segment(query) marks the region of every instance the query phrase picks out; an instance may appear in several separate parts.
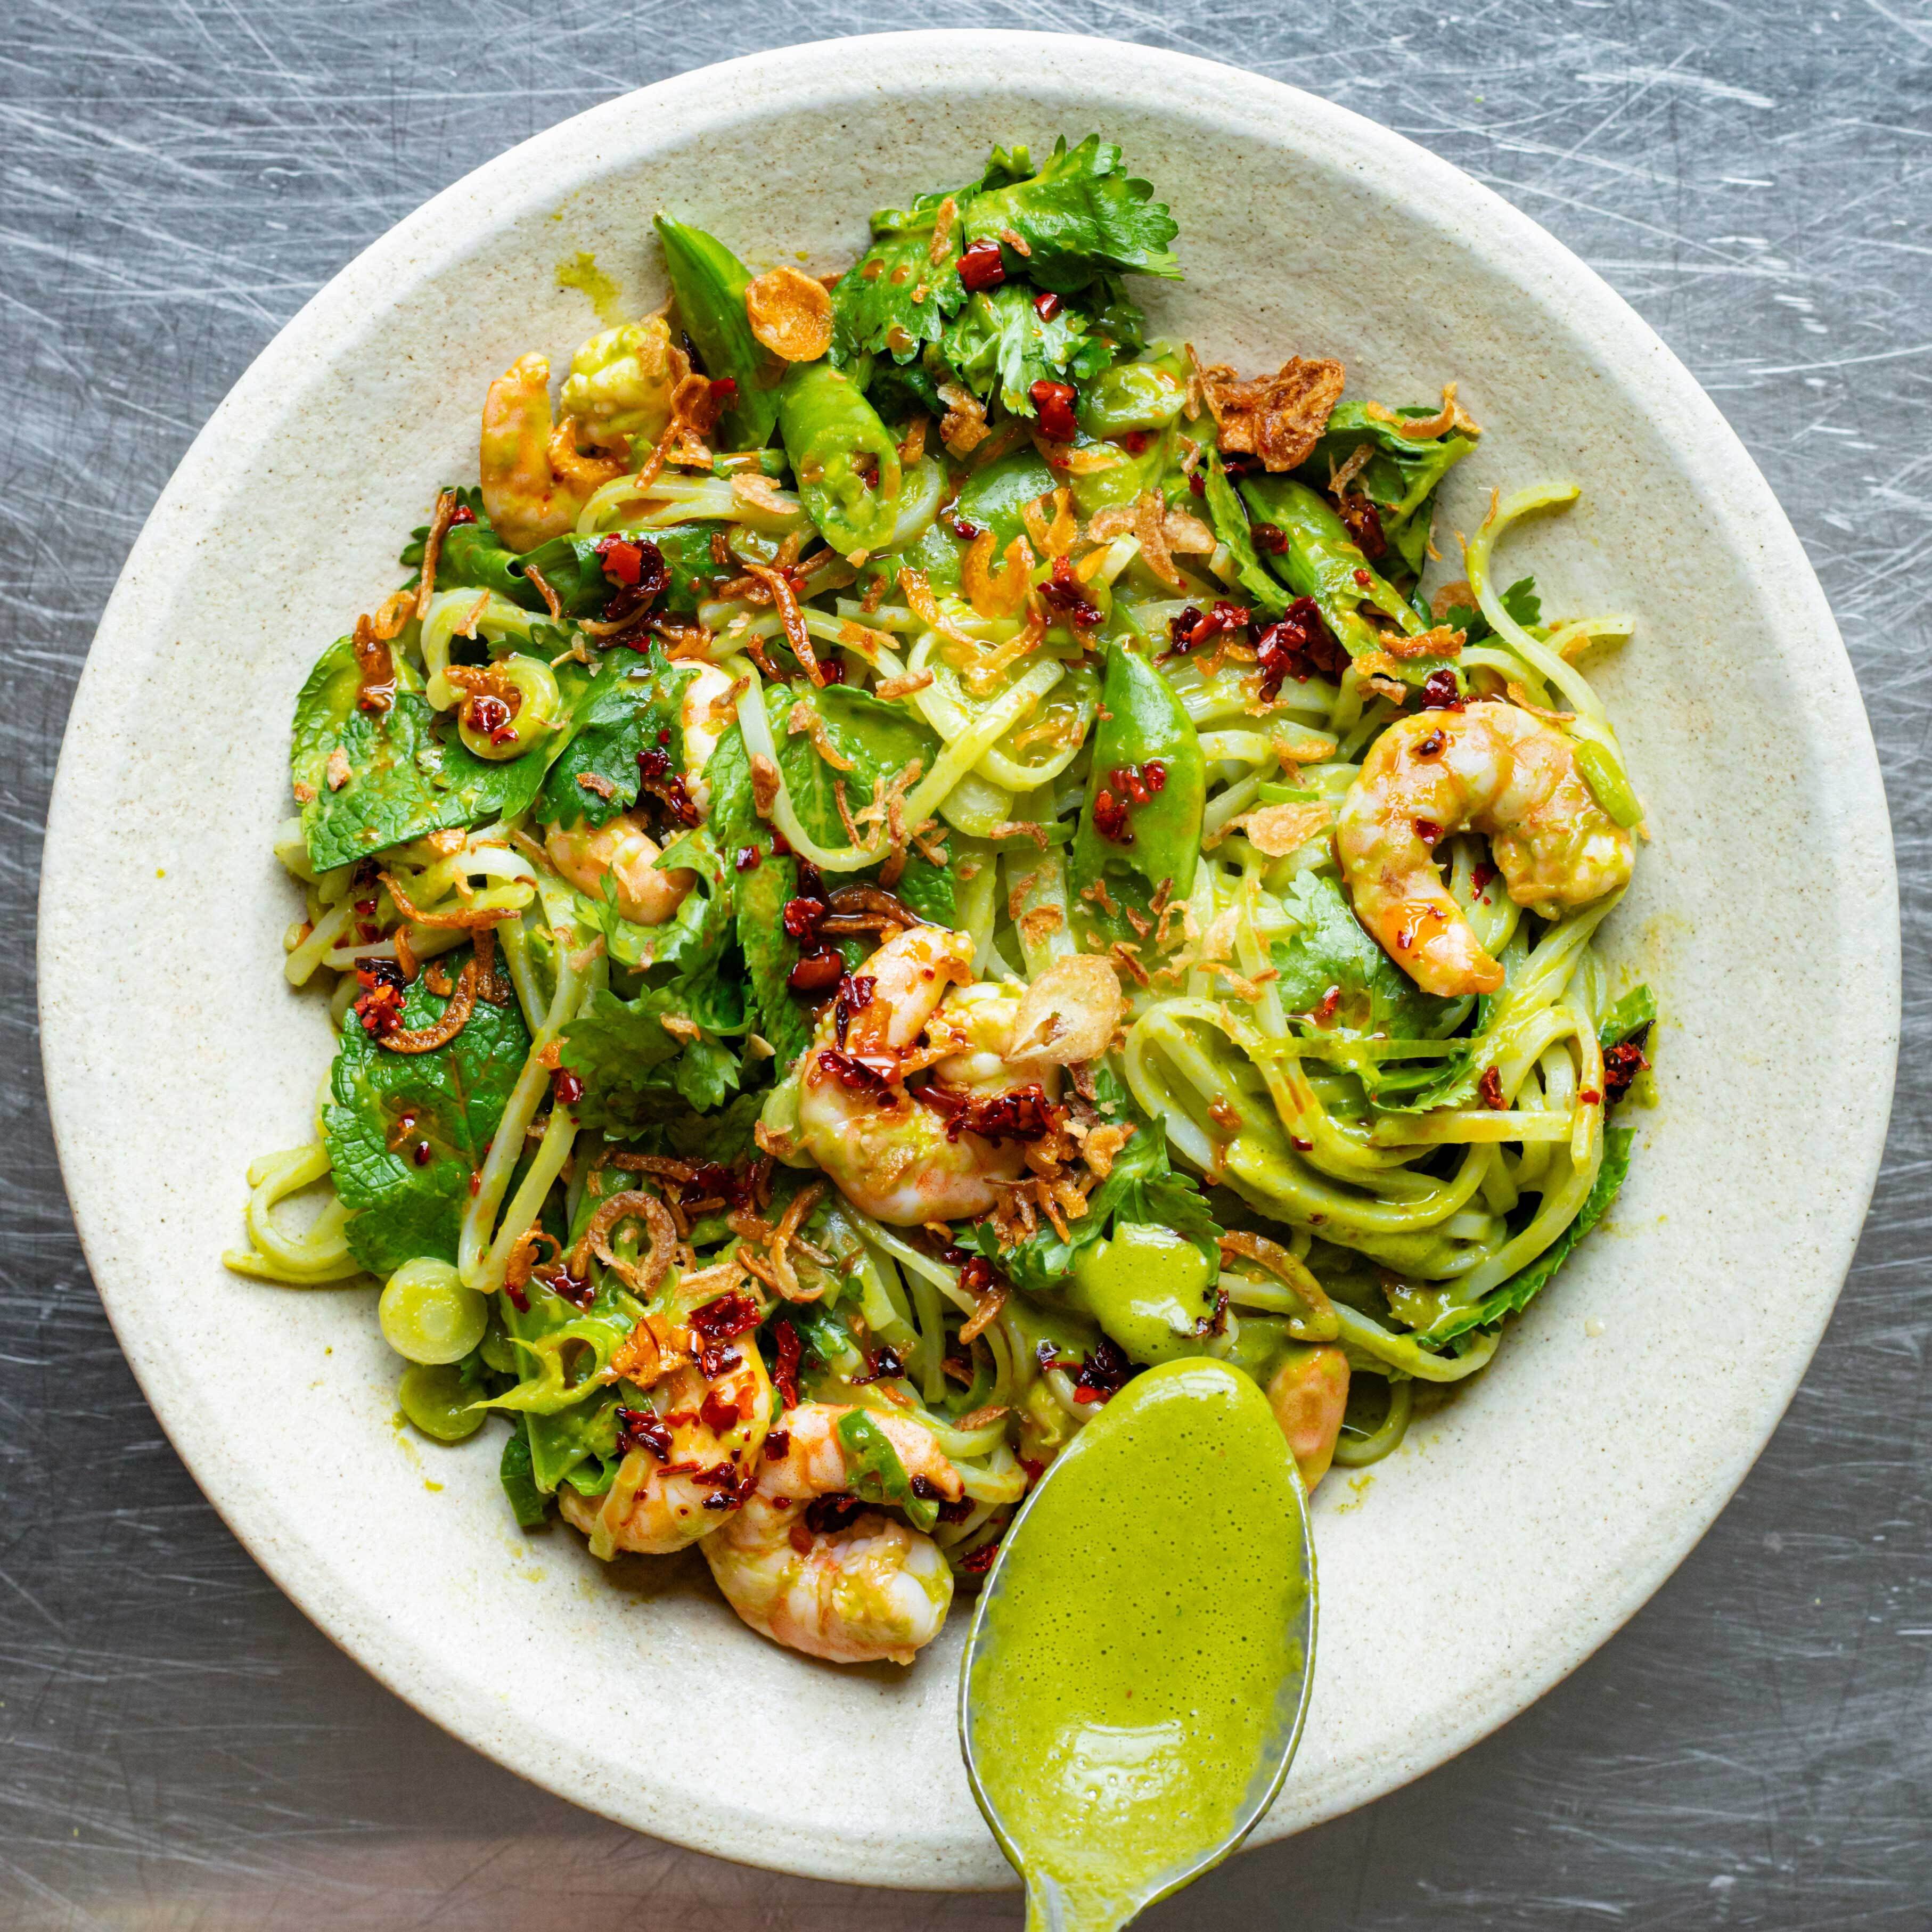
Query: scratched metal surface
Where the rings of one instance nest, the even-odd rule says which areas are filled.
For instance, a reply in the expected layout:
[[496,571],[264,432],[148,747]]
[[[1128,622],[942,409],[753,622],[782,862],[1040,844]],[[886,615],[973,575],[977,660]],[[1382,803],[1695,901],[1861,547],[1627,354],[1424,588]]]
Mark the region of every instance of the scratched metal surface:
[[[547,1927],[640,1908],[658,1928],[1016,1927],[1012,1898],[879,1894],[757,1874],[640,1839],[530,1788],[437,1732],[331,1648],[232,1541],[164,1442],[118,1353],[78,1252],[50,1144],[32,1016],[32,908],[44,799],[76,674],[125,550],[190,437],[255,353],[326,277],[434,191],[521,138],[610,93],[755,47],[903,24],[1012,25],[1113,34],[1253,66],[1392,124],[1492,184],[1595,265],[1648,318],[1717,398],[1780,494],[1831,594],[1872,707],[1898,836],[1907,931],[1906,1046],[1888,1164],[1846,1299],[1790,1416],[1738,1500],[1631,1627],[1532,1712],[1447,1768],[1352,1817],[1237,1863],[1154,1916],[1163,1926],[1600,1928],[1922,1928],[1932,1920],[1932,1602],[1925,1473],[1932,1082],[1928,1074],[1926,572],[1931,544],[1932,8],[1910,1],[1519,0],[1516,2],[1180,6],[1159,0],[922,8],[749,0],[700,23],[692,7],[490,0],[122,1],[10,0],[0,58],[0,341],[16,391],[0,419],[0,639],[9,681],[0,718],[0,1923],[23,1927]],[[1766,1023],[1803,1052],[1802,1016],[1766,1016]],[[676,1742],[639,1739],[640,1777]]]

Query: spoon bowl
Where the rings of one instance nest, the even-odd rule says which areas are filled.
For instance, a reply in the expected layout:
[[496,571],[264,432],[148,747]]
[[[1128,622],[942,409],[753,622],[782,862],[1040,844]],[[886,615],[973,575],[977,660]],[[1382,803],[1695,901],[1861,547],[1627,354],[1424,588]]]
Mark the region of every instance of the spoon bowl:
[[1216,1360],[1192,1358],[1154,1367],[1135,1379],[1072,1439],[1014,1520],[976,1610],[962,1664],[958,1722],[962,1753],[975,1799],[1004,1852],[1027,1882],[1028,1932],[1112,1932],[1227,1857],[1262,1819],[1281,1788],[1300,1736],[1312,1682],[1317,1591],[1305,1492],[1285,1438],[1254,1382]]

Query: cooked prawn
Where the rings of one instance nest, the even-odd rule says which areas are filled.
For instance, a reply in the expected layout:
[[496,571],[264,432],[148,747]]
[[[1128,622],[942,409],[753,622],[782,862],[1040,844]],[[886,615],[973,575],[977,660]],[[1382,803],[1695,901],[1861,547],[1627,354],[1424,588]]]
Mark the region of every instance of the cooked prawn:
[[1291,1344],[1286,1358],[1270,1381],[1267,1391],[1268,1402],[1294,1458],[1306,1488],[1312,1492],[1330,1466],[1346,1412],[1350,1384],[1350,1367],[1343,1349],[1333,1344]]
[[585,1497],[566,1484],[557,1491],[560,1510],[567,1522],[592,1538],[593,1552],[603,1556],[614,1548],[646,1553],[670,1553],[709,1534],[742,1500],[745,1486],[766,1438],[772,1388],[756,1347],[741,1346],[729,1352],[736,1360],[709,1382],[698,1366],[686,1363],[657,1383],[650,1393],[656,1416],[669,1433],[668,1451],[662,1456],[650,1447],[632,1448],[626,1455],[610,1490],[601,1498]]
[[[739,1616],[752,1628],[804,1654],[837,1662],[892,1661],[907,1665],[942,1627],[953,1592],[951,1571],[932,1539],[895,1517],[869,1508],[842,1528],[814,1529],[807,1510],[812,1502],[845,1494],[851,1480],[837,1425],[850,1407],[808,1402],[786,1412],[767,1437],[754,1490],[743,1508],[700,1545],[721,1589]],[[928,1431],[908,1420],[873,1413],[869,1419],[889,1438],[909,1478],[950,1502],[962,1495],[961,1479]]]
[[498,536],[512,549],[521,552],[573,530],[590,495],[602,484],[625,472],[622,461],[580,455],[574,418],[554,424],[549,394],[550,366],[546,357],[532,353],[523,357],[489,387],[482,415],[479,457],[481,486],[484,508]]
[[1556,727],[1510,704],[1482,701],[1460,712],[1432,710],[1397,720],[1375,741],[1338,814],[1337,848],[1358,920],[1420,987],[1443,997],[1492,992],[1503,984],[1502,967],[1486,952],[1436,869],[1431,848],[1442,837],[1463,829],[1489,833],[1495,861],[1513,900],[1546,917],[1600,899],[1626,884],[1633,866],[1633,838],[1601,807],[1576,764],[1574,742]]
[[704,663],[697,666],[697,674],[686,682],[680,702],[680,719],[684,745],[686,790],[701,817],[708,813],[709,789],[704,776],[710,755],[734,719],[734,681],[716,664]]
[[[955,1043],[955,1058],[970,1059],[974,1092],[995,1092],[1039,1076],[1030,1070],[1017,1077],[988,1053],[986,1022],[1000,1022],[999,1042],[1010,1031],[1011,1014],[977,996],[995,990],[970,985],[973,942],[968,934],[932,926],[907,928],[881,944],[853,977],[855,987],[871,982],[871,997],[850,1016],[839,1038],[836,1008],[827,1009],[800,1069],[798,1122],[806,1150],[854,1204],[877,1220],[901,1226],[984,1214],[998,1200],[997,1182],[1017,1180],[1024,1168],[1022,1147],[964,1132],[949,1138],[947,1119],[908,1094],[899,1071],[931,1024],[934,1046]],[[941,1006],[950,986],[970,988],[962,1006]]]
[[554,824],[546,836],[545,851],[560,874],[580,890],[601,902],[607,878],[615,883],[616,910],[622,918],[642,926],[661,926],[672,919],[697,881],[694,872],[682,868],[658,868],[662,849],[633,812],[619,814],[595,830],[581,822],[572,828]]

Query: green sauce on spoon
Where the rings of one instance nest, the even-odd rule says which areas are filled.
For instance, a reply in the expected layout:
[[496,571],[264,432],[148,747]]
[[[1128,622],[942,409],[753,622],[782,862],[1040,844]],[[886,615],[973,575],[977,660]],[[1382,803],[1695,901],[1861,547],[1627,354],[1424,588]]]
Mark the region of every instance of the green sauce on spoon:
[[1220,1363],[1195,1357],[1155,1366],[1131,1383],[1074,1438],[1014,1521],[976,1613],[962,1668],[961,1736],[969,1775],[982,1814],[1027,1885],[1028,1932],[1112,1932],[1228,1855],[1248,1833],[1278,1792],[1300,1732],[1312,1662],[1316,1586],[1304,1494],[1282,1431],[1256,1384]]

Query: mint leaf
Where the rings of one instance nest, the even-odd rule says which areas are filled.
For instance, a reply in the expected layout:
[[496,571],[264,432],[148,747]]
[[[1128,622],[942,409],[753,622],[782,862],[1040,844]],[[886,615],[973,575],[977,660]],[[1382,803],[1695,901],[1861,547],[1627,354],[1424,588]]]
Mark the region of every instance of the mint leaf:
[[[811,836],[828,846],[842,846],[849,842],[836,802],[836,787],[842,781],[848,808],[855,814],[872,801],[878,788],[916,760],[929,774],[938,753],[938,740],[925,724],[903,709],[838,685],[814,691],[800,687],[771,692],[769,707],[780,767],[794,807]],[[820,757],[811,734],[790,731],[789,718],[800,704],[818,714],[832,748],[851,767],[842,772]]]
[[[1050,158],[1030,176],[1017,175],[1029,162],[1024,148],[994,151],[986,178],[991,185],[967,202],[964,221],[968,240],[1000,239],[1009,274],[1024,274],[1039,287],[1066,295],[1085,289],[1112,273],[1132,272],[1178,280],[1180,266],[1168,246],[1179,232],[1166,206],[1153,201],[1151,184],[1126,174],[1119,148],[1094,134],[1070,151],[1063,136]],[[1028,244],[1024,256],[1003,239],[1010,232]]]
[[[358,860],[428,833],[521,812],[536,794],[548,753],[542,746],[512,761],[494,762],[477,758],[461,743],[452,717],[437,717],[420,694],[398,685],[391,707],[380,713],[357,708],[358,682],[350,640],[344,637],[325,651],[298,694],[292,736],[292,776],[314,793],[301,814],[310,862],[319,872]],[[340,788],[332,788],[327,773],[332,754],[340,750],[350,775]]]
[[[428,1053],[407,1054],[382,1049],[352,1015],[348,1016],[332,1072],[330,1100],[324,1107],[324,1132],[338,1194],[350,1213],[346,1236],[352,1254],[373,1272],[386,1274],[414,1256],[428,1256],[454,1262],[472,1174],[480,1167],[530,1046],[530,1035],[514,998],[497,1006],[478,998],[469,1021],[451,1042]],[[406,1027],[423,1028],[440,1018],[448,1001],[430,992],[420,974],[406,990],[402,1010]],[[471,954],[467,948],[442,956],[440,964],[454,979]]]
[[1574,1220],[1539,1257],[1472,1306],[1453,1311],[1416,1335],[1415,1340],[1433,1349],[1471,1330],[1492,1326],[1508,1315],[1520,1311],[1550,1282],[1581,1240],[1596,1226],[1612,1205],[1628,1175],[1634,1131],[1613,1126],[1606,1130],[1604,1159],[1595,1182]]
[[[602,826],[637,802],[640,790],[639,754],[652,748],[666,751],[674,770],[682,770],[684,758],[680,706],[682,688],[696,674],[689,665],[670,664],[655,642],[643,658],[623,650],[610,651],[578,693],[566,725],[569,740],[544,776],[535,814],[544,824]],[[599,782],[589,788],[579,782],[587,776]]]
[[845,1452],[848,1490],[864,1502],[900,1508],[918,1529],[930,1530],[938,1520],[938,1498],[917,1495],[890,1438],[862,1409],[852,1408],[841,1416],[836,1426]]

